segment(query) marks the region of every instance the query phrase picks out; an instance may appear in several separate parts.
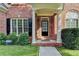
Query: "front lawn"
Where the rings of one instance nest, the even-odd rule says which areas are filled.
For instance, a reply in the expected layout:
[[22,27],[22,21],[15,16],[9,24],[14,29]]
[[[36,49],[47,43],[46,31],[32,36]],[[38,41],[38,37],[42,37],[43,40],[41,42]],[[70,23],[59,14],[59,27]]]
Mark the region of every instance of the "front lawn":
[[38,54],[38,47],[34,46],[30,45],[32,46],[28,45],[24,46],[16,45],[0,45],[0,56],[37,56]]
[[57,47],[58,51],[62,54],[60,55],[67,56],[79,56],[79,50],[75,50],[67,49],[63,47],[59,47],[58,49]]

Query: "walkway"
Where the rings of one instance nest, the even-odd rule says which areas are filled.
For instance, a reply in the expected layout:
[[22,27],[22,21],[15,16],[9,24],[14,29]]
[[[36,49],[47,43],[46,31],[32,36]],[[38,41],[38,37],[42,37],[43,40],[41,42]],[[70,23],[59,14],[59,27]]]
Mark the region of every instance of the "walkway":
[[39,50],[39,56],[61,56],[61,55],[57,50],[55,47],[47,47],[43,46],[45,47],[41,46]]

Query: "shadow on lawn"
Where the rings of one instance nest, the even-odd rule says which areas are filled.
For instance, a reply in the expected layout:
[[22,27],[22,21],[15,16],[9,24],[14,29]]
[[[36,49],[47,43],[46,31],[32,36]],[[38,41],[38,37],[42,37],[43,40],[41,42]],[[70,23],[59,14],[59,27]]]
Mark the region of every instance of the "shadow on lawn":
[[72,56],[72,55],[65,52],[65,53],[60,52],[61,55],[64,56]]
[[72,56],[72,55],[66,52],[63,52],[64,47],[59,47],[61,48],[57,47],[57,49],[60,53],[62,56]]

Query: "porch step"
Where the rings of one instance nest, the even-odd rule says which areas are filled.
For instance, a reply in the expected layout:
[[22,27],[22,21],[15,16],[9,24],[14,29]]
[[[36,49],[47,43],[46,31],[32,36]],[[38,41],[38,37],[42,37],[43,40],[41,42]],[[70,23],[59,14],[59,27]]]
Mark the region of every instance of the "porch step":
[[62,46],[62,43],[34,43],[31,45],[40,46]]

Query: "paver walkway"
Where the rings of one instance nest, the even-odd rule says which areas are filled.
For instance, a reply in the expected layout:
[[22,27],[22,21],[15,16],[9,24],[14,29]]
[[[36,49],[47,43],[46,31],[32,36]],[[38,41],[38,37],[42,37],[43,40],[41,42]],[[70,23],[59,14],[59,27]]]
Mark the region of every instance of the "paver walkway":
[[45,47],[41,46],[39,50],[39,56],[61,56],[61,55],[57,50],[55,47]]

